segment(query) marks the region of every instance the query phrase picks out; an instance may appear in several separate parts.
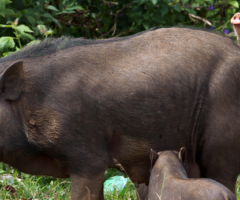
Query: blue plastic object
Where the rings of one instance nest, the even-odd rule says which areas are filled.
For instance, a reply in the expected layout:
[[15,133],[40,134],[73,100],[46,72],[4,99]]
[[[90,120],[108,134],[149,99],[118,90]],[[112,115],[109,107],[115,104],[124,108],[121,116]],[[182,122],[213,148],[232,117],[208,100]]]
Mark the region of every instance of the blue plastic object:
[[107,194],[115,192],[113,191],[115,190],[119,191],[119,192],[123,190],[129,179],[130,178],[125,178],[122,176],[114,176],[110,178],[104,182],[104,194]]

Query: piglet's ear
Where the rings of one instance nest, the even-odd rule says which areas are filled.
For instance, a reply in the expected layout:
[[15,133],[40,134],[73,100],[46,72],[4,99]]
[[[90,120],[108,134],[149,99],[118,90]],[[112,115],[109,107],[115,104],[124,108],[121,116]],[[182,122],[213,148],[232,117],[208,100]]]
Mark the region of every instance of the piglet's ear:
[[156,151],[155,153],[155,151],[151,149],[150,151],[150,155],[151,167],[151,169],[154,165],[159,156],[157,153]]
[[179,160],[183,163],[184,167],[186,164],[187,155],[186,148],[184,147],[182,147],[179,152],[178,155]]
[[0,82],[1,96],[6,99],[9,100],[17,100],[21,93],[22,89],[24,75],[23,72],[23,61],[17,61],[5,69],[1,75],[0,76]]

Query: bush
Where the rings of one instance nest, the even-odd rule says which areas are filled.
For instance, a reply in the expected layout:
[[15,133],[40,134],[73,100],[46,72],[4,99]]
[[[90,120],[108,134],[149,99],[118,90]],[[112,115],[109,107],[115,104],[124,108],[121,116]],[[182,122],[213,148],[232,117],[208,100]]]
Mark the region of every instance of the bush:
[[[38,25],[46,25],[48,29],[52,29],[56,36],[67,35],[76,37],[97,38],[103,38],[117,36],[125,36],[148,29],[155,26],[162,27],[168,27],[178,25],[203,27],[208,28],[212,27],[224,32],[225,29],[232,30],[231,26],[229,22],[232,16],[236,13],[239,6],[238,1],[189,0],[115,0],[111,1],[103,0],[38,0],[34,1],[30,0],[0,0],[0,23],[5,24],[9,21],[13,21],[19,17],[19,24],[24,24],[34,31],[34,36],[38,38],[42,36],[37,28]],[[0,36],[8,36],[13,34],[10,31],[1,31]]]

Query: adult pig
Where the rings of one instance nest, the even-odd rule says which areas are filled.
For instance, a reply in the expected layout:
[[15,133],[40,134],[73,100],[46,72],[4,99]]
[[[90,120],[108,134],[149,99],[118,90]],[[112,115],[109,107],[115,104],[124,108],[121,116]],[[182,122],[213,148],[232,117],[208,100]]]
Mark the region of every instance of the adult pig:
[[240,171],[240,123],[239,119],[240,107],[240,49],[231,39],[200,30],[169,28],[148,31],[128,37],[103,40],[91,40],[63,38],[46,40],[37,45],[32,45],[0,60],[0,160],[26,173],[40,175],[49,175],[57,177],[71,177],[72,183],[72,199],[103,199],[103,190],[104,171],[109,167],[123,166],[133,182],[148,184],[150,167],[149,152],[152,147],[155,151],[170,150],[178,150],[183,146],[192,146],[193,164],[197,164],[200,168],[200,176],[211,178],[221,183],[234,192],[237,176]]
[[153,151],[150,153],[155,155],[152,160],[153,166],[150,178],[148,197],[149,200],[179,200],[177,199],[186,200],[236,200],[236,198],[232,192],[227,188],[221,184],[213,180],[204,178],[196,179],[188,179],[187,173],[184,164],[188,162],[185,148],[183,147],[179,152],[173,151],[163,151],[157,153]]

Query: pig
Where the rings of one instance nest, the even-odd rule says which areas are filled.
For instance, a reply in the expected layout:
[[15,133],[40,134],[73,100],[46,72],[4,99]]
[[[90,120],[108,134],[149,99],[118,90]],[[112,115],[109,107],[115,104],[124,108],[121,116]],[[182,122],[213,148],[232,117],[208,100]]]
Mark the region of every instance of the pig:
[[152,162],[153,166],[151,173],[150,180],[148,198],[150,200],[179,200],[177,199],[186,200],[236,200],[235,195],[227,188],[221,184],[213,180],[205,178],[201,178],[197,179],[193,178],[188,178],[185,166],[187,165],[187,157],[186,150],[183,146],[179,152],[173,151],[164,151],[156,153],[155,150],[151,152],[153,158]]
[[240,13],[238,13],[234,14],[234,15],[231,19],[231,23],[233,26],[234,31],[237,38],[238,44],[239,46],[240,42]]
[[[133,182],[139,184],[144,183],[148,185],[150,173],[149,151],[178,150],[183,146],[187,148],[191,145],[192,159],[192,165],[199,166],[199,176],[213,179],[221,183],[234,192],[237,177],[240,172],[240,123],[239,119],[240,107],[240,54],[239,47],[230,39],[210,32],[185,28],[165,28],[161,29],[153,29],[127,37],[98,40],[77,39],[62,37],[57,39],[51,38],[43,41],[39,44],[32,44],[11,55],[0,59],[0,161],[8,164],[25,173],[39,175],[46,175],[60,178],[71,177],[71,196],[72,200],[84,199],[103,200],[103,187],[104,173],[107,168],[118,168],[122,166]],[[194,171],[189,177],[196,176]]]

